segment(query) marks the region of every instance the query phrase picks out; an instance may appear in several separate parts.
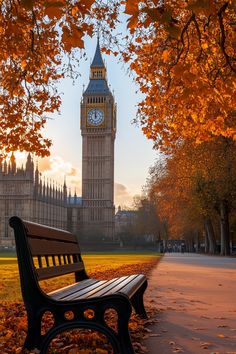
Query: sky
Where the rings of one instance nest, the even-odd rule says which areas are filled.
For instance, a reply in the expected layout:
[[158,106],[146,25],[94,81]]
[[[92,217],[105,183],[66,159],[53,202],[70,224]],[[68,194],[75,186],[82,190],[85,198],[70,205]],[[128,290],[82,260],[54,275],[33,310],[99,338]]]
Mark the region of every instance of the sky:
[[[141,94],[135,92],[139,89],[135,84],[132,77],[127,74],[127,67],[125,68],[124,63],[119,63],[117,58],[111,55],[102,54],[106,64],[108,81],[114,94],[117,105],[117,132],[115,144],[115,206],[131,207],[134,195],[140,195],[142,191],[142,187],[145,183],[148,176],[148,171],[158,155],[152,148],[152,142],[148,140],[142,133],[140,128],[130,123],[135,117],[137,104],[141,99]],[[85,40],[85,51],[87,55],[87,60],[81,60],[78,69],[81,75],[73,83],[72,79],[67,78],[60,82],[58,86],[59,92],[63,92],[60,114],[56,113],[50,116],[43,135],[53,140],[53,145],[51,149],[51,157],[38,160],[39,168],[43,175],[56,181],[63,184],[64,175],[67,175],[66,180],[67,184],[71,189],[71,193],[74,194],[75,190],[77,195],[81,195],[82,144],[80,128],[80,102],[83,90],[83,85],[87,86],[89,81],[89,76],[90,64],[95,52],[96,46],[96,38],[87,37]]]

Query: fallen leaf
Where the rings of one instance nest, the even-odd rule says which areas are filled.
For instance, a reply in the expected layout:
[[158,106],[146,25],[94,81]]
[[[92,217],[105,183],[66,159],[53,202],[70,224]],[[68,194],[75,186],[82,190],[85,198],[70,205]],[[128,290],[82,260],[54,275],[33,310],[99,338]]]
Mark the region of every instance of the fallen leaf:
[[224,325],[219,325],[216,327],[220,328],[223,327],[221,328],[226,328],[230,326]]
[[171,341],[168,343],[171,345],[175,345],[175,342]]
[[150,337],[160,337],[162,335],[157,333],[153,333],[148,336]]
[[200,345],[202,349],[208,349],[211,345],[212,347],[212,343],[206,342],[202,343]]

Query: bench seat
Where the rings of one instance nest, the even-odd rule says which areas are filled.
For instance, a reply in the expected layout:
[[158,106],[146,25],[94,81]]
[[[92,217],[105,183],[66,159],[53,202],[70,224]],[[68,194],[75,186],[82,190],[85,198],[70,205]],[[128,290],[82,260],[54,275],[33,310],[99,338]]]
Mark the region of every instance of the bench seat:
[[119,278],[115,278],[110,280],[104,280],[88,279],[81,282],[70,285],[58,290],[48,293],[51,298],[58,301],[69,301],[81,299],[86,299],[98,297],[103,297],[109,295],[121,293],[131,298],[134,294],[139,286],[140,286],[146,281],[146,277],[140,273],[136,275],[124,276]]

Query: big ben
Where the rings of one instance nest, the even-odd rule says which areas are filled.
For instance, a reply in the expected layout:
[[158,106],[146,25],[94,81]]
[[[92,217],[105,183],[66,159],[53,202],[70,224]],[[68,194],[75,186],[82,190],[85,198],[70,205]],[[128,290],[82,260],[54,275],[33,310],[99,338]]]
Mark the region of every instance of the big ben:
[[114,239],[114,216],[115,212],[114,201],[114,144],[116,132],[116,106],[114,98],[108,86],[106,69],[102,57],[98,38],[95,54],[92,62],[90,66],[90,79],[87,87],[83,94],[81,104],[81,123],[82,145],[82,194],[83,226],[82,224],[83,233],[88,235],[95,234],[100,235],[105,238]]

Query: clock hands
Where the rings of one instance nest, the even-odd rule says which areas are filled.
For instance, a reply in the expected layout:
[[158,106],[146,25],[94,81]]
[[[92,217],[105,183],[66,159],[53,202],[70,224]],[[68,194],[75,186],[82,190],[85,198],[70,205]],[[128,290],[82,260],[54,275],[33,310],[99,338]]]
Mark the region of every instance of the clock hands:
[[91,124],[96,126],[101,124],[103,122],[104,118],[104,114],[102,110],[95,108],[94,108],[90,110],[88,114],[88,118]]

